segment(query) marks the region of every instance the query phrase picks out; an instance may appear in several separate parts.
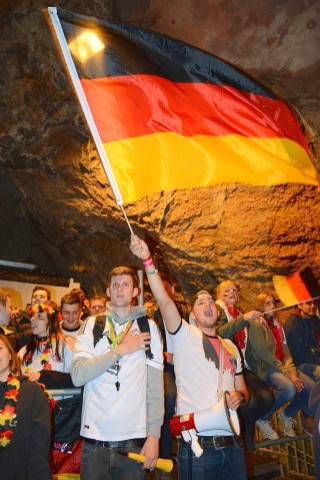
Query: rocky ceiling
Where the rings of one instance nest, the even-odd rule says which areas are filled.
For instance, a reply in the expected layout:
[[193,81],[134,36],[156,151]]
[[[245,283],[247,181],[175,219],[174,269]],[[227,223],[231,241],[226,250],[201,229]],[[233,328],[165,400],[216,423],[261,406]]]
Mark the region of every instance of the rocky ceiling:
[[[40,271],[73,278],[90,292],[104,288],[107,272],[114,266],[121,264],[137,265],[128,248],[129,230],[117,206],[55,45],[42,9],[53,4],[42,0],[2,0],[0,10],[0,39],[1,59],[0,82],[0,174],[1,224],[0,259],[37,264]],[[199,287],[213,287],[223,279],[232,278],[241,285],[244,307],[249,306],[257,292],[270,287],[273,274],[287,274],[309,265],[320,279],[320,219],[319,191],[314,187],[299,185],[285,185],[269,188],[229,184],[210,188],[157,194],[127,206],[126,212],[135,231],[147,237],[162,267],[174,273],[185,293],[189,294]],[[67,0],[55,4],[67,10],[128,22],[170,35],[206,50],[242,69],[276,93],[292,107],[304,128],[313,153],[313,161],[319,172],[319,143],[320,111],[319,106],[320,38],[319,15],[320,5],[318,0],[241,0],[120,0],[116,1],[88,0]]]

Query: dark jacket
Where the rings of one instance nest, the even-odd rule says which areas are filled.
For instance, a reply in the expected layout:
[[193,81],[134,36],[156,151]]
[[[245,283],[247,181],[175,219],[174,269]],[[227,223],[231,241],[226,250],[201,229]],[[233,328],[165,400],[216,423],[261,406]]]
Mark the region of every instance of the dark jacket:
[[287,341],[294,363],[297,367],[302,364],[315,364],[320,365],[320,350],[318,342],[317,321],[317,317],[311,317],[306,319],[299,315],[290,314],[284,325],[284,329]]
[[[0,474],[1,480],[53,480],[48,462],[48,455],[51,437],[51,423],[48,397],[39,385],[28,380],[25,376],[19,377],[21,381],[20,390],[16,407],[17,423],[13,430],[13,436],[10,444],[0,451]],[[0,406],[1,410],[3,406],[5,387],[6,383],[0,383]]]
[[11,332],[9,336],[11,343],[15,345],[15,349],[17,352],[25,345],[29,342],[32,335],[31,324],[31,320],[29,312],[25,310],[26,311],[21,311],[12,317],[8,326],[8,330]]

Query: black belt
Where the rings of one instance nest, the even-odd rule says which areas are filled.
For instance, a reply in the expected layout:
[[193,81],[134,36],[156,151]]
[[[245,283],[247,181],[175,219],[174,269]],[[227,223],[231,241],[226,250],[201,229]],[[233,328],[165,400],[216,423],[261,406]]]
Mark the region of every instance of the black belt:
[[198,436],[198,440],[201,447],[210,446],[214,446],[214,448],[218,450],[229,446],[236,445],[240,445],[241,443],[240,439],[235,436],[232,435],[228,436]]
[[108,448],[116,448],[114,449],[128,448],[137,447],[142,448],[146,440],[142,438],[125,440],[121,441],[103,441],[86,438],[83,439],[85,443],[97,446]]

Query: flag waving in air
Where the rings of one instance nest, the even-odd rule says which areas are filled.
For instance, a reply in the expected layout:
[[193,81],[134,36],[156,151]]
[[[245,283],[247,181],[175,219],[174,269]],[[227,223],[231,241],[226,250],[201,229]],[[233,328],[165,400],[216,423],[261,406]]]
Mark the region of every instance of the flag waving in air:
[[317,173],[310,159],[307,143],[293,115],[286,104],[244,74],[212,55],[169,37],[131,25],[116,23],[49,8],[49,13],[56,33],[82,106],[112,187],[118,204],[130,203],[150,193],[211,185],[228,182],[238,182],[267,186],[288,183],[318,185]]
[[307,267],[302,270],[286,276],[277,275],[273,276],[273,282],[276,293],[284,305],[291,306],[306,302],[320,298],[320,285],[310,267]]

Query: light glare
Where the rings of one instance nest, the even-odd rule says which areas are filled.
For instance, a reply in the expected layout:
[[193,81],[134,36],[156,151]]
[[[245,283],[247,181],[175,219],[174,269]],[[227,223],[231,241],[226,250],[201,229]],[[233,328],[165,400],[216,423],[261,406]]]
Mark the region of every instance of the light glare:
[[95,33],[87,30],[77,37],[69,44],[69,48],[72,54],[78,58],[82,62],[84,62],[94,55],[100,51],[104,49],[104,45]]

